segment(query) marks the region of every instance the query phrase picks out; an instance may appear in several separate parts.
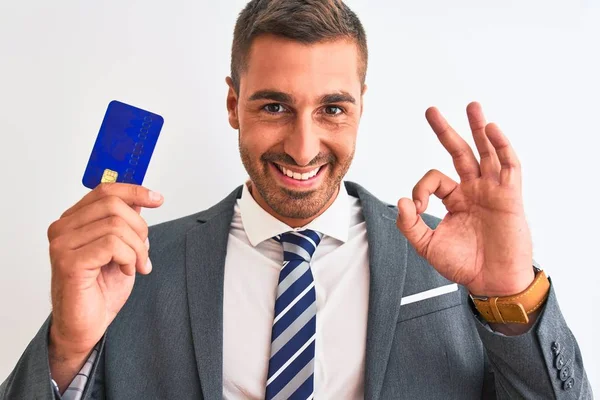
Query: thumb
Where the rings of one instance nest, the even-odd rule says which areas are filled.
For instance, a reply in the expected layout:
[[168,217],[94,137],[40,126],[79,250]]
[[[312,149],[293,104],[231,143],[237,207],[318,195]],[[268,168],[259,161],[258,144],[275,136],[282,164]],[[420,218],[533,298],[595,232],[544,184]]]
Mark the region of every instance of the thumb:
[[417,211],[415,204],[410,198],[401,198],[398,202],[398,215],[396,223],[398,228],[421,256],[425,257],[428,247],[433,235],[433,230],[427,226]]

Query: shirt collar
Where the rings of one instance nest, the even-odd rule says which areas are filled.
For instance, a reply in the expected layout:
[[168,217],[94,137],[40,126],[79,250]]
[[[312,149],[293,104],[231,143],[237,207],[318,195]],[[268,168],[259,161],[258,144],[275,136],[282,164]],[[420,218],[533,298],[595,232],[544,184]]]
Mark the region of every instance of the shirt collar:
[[264,241],[280,234],[294,230],[311,229],[322,233],[345,243],[348,239],[350,224],[350,204],[347,191],[344,184],[340,183],[340,189],[334,202],[319,216],[304,227],[294,229],[271,215],[262,208],[255,200],[252,196],[246,183],[243,186],[242,196],[238,201],[243,226],[250,243],[255,246]]

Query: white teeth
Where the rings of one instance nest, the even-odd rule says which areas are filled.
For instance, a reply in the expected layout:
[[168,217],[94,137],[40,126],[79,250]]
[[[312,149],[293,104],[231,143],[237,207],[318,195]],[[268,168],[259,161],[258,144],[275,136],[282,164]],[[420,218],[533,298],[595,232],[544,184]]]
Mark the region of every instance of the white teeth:
[[294,172],[279,165],[278,166],[279,168],[283,174],[291,178],[298,180],[307,180],[315,176],[316,176],[320,169],[320,167],[313,170],[309,172],[301,174],[302,173]]

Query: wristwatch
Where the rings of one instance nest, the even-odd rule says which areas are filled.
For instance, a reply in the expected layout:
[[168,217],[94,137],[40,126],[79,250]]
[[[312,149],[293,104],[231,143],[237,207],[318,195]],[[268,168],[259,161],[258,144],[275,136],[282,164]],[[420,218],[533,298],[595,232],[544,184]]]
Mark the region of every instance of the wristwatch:
[[525,324],[529,322],[529,315],[541,307],[545,302],[549,293],[550,283],[544,271],[534,266],[535,274],[535,279],[524,291],[515,295],[504,297],[486,297],[470,295],[472,302],[479,313],[488,323],[516,323]]

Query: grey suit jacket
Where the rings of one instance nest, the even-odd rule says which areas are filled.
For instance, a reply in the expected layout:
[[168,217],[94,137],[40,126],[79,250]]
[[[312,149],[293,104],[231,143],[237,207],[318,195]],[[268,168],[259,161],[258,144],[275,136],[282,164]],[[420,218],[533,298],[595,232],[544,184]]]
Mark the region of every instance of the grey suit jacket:
[[[397,208],[381,202],[359,185],[346,183],[349,194],[360,198],[367,225],[370,267],[370,289],[366,352],[365,399],[474,399],[478,398],[585,399],[592,397],[577,343],[562,317],[555,295],[552,291],[536,324],[528,333],[517,337],[506,337],[492,332],[478,321],[464,289],[402,306],[400,298],[451,283],[438,274],[410,245],[395,226]],[[223,295],[224,266],[229,229],[235,201],[241,194],[241,186],[215,206],[197,214],[151,227],[153,271],[149,276],[137,276],[132,294],[102,339],[99,355],[83,397],[95,399],[222,399]],[[49,327],[52,320],[48,318],[19,361],[15,369],[0,388],[0,399],[53,399],[49,373],[47,349]],[[432,228],[438,224],[438,219],[425,215],[424,219]]]

